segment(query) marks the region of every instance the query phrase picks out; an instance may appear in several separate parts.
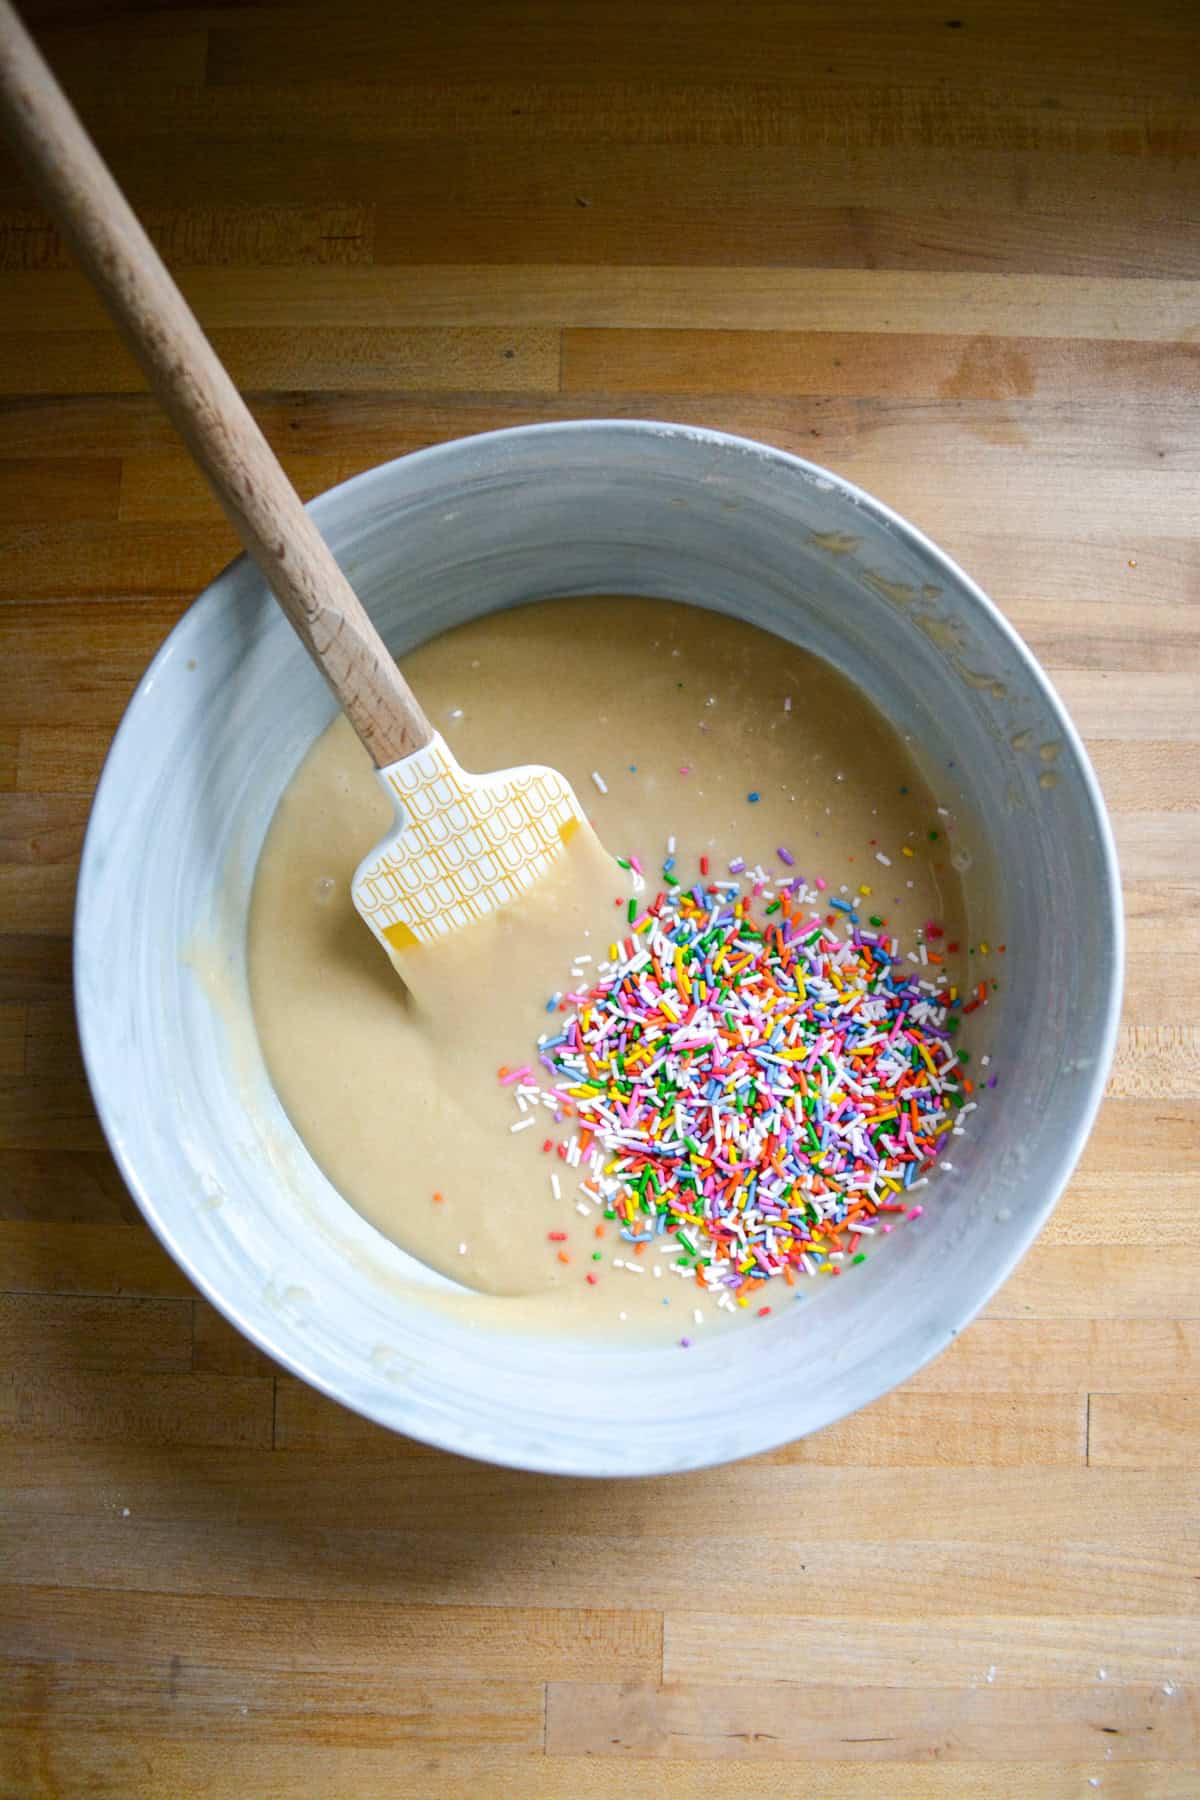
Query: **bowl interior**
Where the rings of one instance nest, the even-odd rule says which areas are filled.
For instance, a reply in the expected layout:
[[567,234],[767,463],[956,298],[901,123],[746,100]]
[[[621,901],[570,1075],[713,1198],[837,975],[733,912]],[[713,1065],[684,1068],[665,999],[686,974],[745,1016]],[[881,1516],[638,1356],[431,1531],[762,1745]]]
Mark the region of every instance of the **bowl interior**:
[[1095,782],[1072,727],[1042,673],[979,590],[911,527],[828,472],[742,440],[670,426],[592,422],[501,432],[440,447],[370,471],[312,503],[320,526],[396,654],[469,617],[544,596],[618,592],[667,597],[738,615],[826,657],[861,686],[913,745],[939,799],[956,813],[974,929],[1007,942],[1002,988],[983,1018],[998,1087],[979,1108],[920,1226],[896,1235],[886,1253],[755,1328],[680,1350],[556,1343],[513,1329],[482,1332],[429,1300],[444,1284],[360,1220],[314,1166],[272,1092],[254,1034],[245,975],[245,921],[255,862],[279,794],[334,705],[252,567],[238,561],[188,611],[139,685],[103,773],[85,848],[77,915],[77,996],[85,1055],[101,1116],[127,1179],[153,1227],[209,1298],[268,1352],[337,1399],[392,1427],[473,1456],[560,1472],[614,1474],[676,1470],[745,1455],[814,1430],[886,1391],[942,1349],[998,1286],[1045,1219],[1079,1153],[1102,1089],[1120,1004],[1121,927],[1112,844]]

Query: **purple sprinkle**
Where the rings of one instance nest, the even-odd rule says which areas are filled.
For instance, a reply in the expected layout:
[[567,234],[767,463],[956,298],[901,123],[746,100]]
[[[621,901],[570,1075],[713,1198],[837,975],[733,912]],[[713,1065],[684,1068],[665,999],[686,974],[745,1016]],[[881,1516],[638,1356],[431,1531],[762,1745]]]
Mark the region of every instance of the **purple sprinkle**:
[[781,846],[777,848],[777,857],[789,867],[794,867],[794,858],[788,850]]
[[989,1089],[995,1088],[998,1078],[995,1076],[991,1076],[988,1080],[986,1084]]
[[746,866],[744,859],[740,858],[736,858],[728,864],[729,874],[739,874],[745,870]]
[[691,1347],[691,1340],[686,1337],[680,1339],[680,1347],[685,1348]]

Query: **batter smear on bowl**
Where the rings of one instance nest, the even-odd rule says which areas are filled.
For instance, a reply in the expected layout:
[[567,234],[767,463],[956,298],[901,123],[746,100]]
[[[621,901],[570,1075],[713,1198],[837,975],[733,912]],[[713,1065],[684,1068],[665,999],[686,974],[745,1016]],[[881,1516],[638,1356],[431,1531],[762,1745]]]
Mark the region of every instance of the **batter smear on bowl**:
[[967,943],[952,807],[928,788],[909,749],[862,694],[821,660],[736,619],[661,601],[592,598],[536,604],[473,622],[404,655],[405,668],[464,766],[550,758],[586,800],[596,834],[580,831],[545,878],[513,905],[435,945],[396,957],[405,986],[355,914],[348,890],[358,861],[387,827],[387,809],[365,754],[341,718],[315,744],[281,800],[259,864],[250,922],[251,986],[260,1038],[277,1093],[314,1157],[346,1200],[418,1259],[558,1330],[638,1332],[686,1343],[728,1319],[767,1314],[873,1253],[896,1226],[918,1220],[977,1101],[965,1034],[996,983],[999,947]]

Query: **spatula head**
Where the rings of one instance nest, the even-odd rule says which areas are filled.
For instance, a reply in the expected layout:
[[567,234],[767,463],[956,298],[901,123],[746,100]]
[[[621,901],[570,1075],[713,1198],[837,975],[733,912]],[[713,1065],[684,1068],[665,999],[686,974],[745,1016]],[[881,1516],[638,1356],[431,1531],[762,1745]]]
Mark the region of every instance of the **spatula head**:
[[458,764],[439,734],[427,746],[377,773],[397,812],[396,828],[360,864],[351,890],[356,908],[386,948],[397,952],[431,942],[513,900],[546,870],[585,818],[570,783],[552,768],[531,765],[483,775],[467,773]]

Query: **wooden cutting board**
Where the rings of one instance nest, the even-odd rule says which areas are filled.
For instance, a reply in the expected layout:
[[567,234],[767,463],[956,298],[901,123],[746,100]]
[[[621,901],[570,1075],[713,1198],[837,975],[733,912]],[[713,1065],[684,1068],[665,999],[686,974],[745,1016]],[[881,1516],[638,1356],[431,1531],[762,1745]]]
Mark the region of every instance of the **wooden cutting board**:
[[1200,1643],[1200,831],[1200,39],[1194,6],[1098,0],[1084,15],[1026,0],[939,11],[904,0],[782,5],[760,0],[482,0],[447,11],[368,0],[167,8],[38,0],[39,35],[305,495],[410,447],[501,424],[592,415],[670,417],[746,432],[824,461],[913,517],[984,583],[1051,672],[1087,739],[1110,801],[1124,867],[1130,940],[1126,1016],[1106,1107],[1070,1191],[1022,1268],[957,1346],[901,1391],[820,1437],[733,1469],[630,1485],[542,1480],[463,1463],[383,1434],[276,1371],[193,1293],[144,1228],[105,1151],[80,1068],[70,1002],[70,910],[82,829],[105,748],[146,659],[235,543],[12,167],[0,164],[0,1601],[0,1790],[11,1795],[443,1797],[920,1800],[1190,1799],[1199,1792],[1197,1678]]

